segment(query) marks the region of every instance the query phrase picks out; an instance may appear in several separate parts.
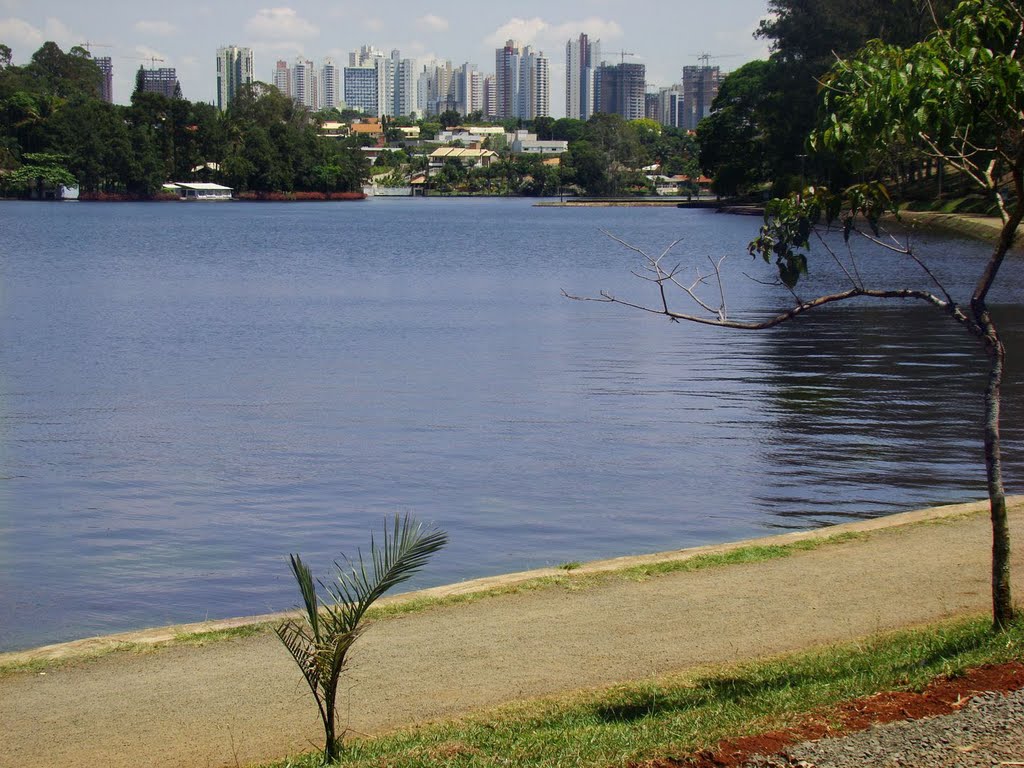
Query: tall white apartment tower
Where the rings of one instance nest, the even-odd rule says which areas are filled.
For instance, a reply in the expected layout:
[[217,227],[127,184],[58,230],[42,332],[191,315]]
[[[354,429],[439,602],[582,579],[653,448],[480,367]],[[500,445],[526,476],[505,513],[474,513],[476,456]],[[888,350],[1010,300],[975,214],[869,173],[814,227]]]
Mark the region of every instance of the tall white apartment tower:
[[339,95],[339,70],[332,58],[325,58],[322,63],[319,80],[320,95],[319,104],[319,109],[330,109],[337,108],[340,102]]
[[273,85],[279,90],[281,94],[291,98],[292,96],[292,89],[290,68],[285,60],[277,60],[273,75]]
[[549,61],[542,52],[537,52],[529,46],[521,47],[515,40],[508,40],[503,48],[496,49],[496,72],[495,76],[496,96],[496,117],[500,119],[517,118],[529,120],[550,114],[550,78]]
[[594,114],[595,74],[601,60],[600,47],[600,40],[591,40],[587,34],[581,34],[578,39],[568,41],[566,47],[566,117],[587,121]]
[[546,117],[550,115],[550,62],[543,52],[534,52],[528,48],[527,67],[529,74],[528,84],[529,94],[527,113],[523,115],[524,119],[532,120],[538,117]]
[[254,82],[254,59],[252,49],[232,45],[219,48],[217,52],[217,80],[218,108],[222,111],[226,110],[240,88]]
[[418,99],[417,78],[417,68],[416,61],[411,59],[402,59],[396,64],[394,76],[395,83],[394,88],[394,116],[408,116],[413,114],[422,115],[422,108]]
[[319,107],[318,103],[319,97],[317,85],[317,78],[312,61],[299,58],[291,69],[291,96],[298,103],[315,112]]

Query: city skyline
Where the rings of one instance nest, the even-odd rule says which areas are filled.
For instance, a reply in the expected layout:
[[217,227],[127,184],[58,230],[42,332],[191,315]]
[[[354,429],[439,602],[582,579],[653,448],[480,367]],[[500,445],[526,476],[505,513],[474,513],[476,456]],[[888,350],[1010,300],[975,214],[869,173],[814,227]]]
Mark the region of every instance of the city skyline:
[[550,62],[551,115],[565,116],[565,42],[584,33],[602,41],[602,53],[609,62],[618,61],[622,49],[635,53],[625,61],[644,64],[650,88],[680,83],[683,66],[696,64],[701,53],[709,53],[724,71],[768,54],[765,41],[752,38],[759,21],[767,12],[767,0],[728,0],[712,5],[694,3],[669,5],[646,0],[631,3],[627,13],[609,0],[568,0],[553,10],[550,3],[522,0],[513,10],[486,7],[467,14],[463,6],[444,2],[425,5],[402,0],[390,4],[385,18],[374,5],[307,0],[266,8],[235,0],[216,4],[186,0],[171,7],[148,0],[110,0],[101,18],[84,4],[55,0],[44,7],[24,0],[0,0],[0,41],[12,47],[15,63],[25,63],[44,40],[54,40],[64,49],[88,42],[94,57],[110,56],[113,64],[113,95],[115,103],[128,103],[138,66],[156,58],[156,65],[176,68],[185,99],[215,103],[217,99],[216,62],[218,48],[234,45],[254,49],[256,80],[272,83],[277,60],[332,58],[342,65],[350,52],[367,43],[384,50],[400,48],[403,56],[421,61],[450,60],[457,67],[467,62],[486,75],[491,73],[496,49],[512,38],[544,54]]

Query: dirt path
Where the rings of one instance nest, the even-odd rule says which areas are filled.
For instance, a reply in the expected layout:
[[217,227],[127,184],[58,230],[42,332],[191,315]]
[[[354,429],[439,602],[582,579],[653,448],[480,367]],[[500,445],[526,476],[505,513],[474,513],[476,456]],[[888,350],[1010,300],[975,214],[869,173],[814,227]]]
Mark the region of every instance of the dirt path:
[[[458,714],[510,701],[652,676],[712,663],[735,661],[859,637],[874,632],[989,608],[989,527],[985,514],[964,515],[978,505],[928,511],[838,528],[877,531],[869,536],[762,563],[678,573],[641,582],[615,580],[584,590],[549,589],[489,599],[467,605],[435,609],[377,623],[367,631],[354,651],[344,719],[350,729],[364,733]],[[201,646],[179,646],[144,654],[115,654],[39,673],[0,675],[0,767],[98,766],[232,766],[276,758],[314,746],[319,738],[317,716],[294,664],[272,635]],[[1024,498],[1012,502],[1012,532],[1016,543],[1024,538]],[[1024,591],[1024,547],[1018,544],[1014,562],[1016,595]],[[816,533],[776,537],[775,541],[821,535]],[[935,523],[906,525],[924,519]]]

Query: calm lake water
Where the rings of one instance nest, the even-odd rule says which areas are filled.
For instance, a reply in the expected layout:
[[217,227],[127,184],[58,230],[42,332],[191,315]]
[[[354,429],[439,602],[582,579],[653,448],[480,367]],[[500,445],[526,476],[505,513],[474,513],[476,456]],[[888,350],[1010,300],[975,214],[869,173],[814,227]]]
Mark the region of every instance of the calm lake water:
[[[2,204],[0,263],[0,651],[145,626],[281,610],[298,602],[285,557],[299,551],[322,573],[334,558],[363,544],[387,514],[407,511],[448,529],[452,541],[411,588],[563,562],[677,548],[823,525],[985,495],[979,422],[985,365],[974,340],[928,307],[899,303],[838,306],[769,332],[747,333],[679,324],[619,307],[563,299],[559,289],[654,299],[630,273],[635,256],[601,235],[600,228],[654,251],[681,237],[677,259],[707,268],[707,255],[733,254],[725,269],[735,317],[779,308],[788,297],[747,277],[771,277],[744,249],[760,220],[673,209],[538,209],[521,200],[381,200],[355,204]],[[1012,354],[1004,411],[1007,486],[1023,492],[1024,276],[1019,257],[1006,268],[997,298]],[[956,286],[975,274],[987,248],[962,240],[920,243],[937,273]],[[869,282],[927,284],[898,258],[864,249],[858,265]],[[813,264],[820,284],[833,274],[823,260]]]

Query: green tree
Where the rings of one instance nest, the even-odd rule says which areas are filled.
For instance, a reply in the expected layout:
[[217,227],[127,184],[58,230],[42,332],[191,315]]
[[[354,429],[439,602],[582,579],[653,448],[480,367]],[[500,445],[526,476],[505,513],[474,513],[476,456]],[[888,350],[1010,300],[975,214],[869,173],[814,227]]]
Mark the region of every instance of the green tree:
[[454,110],[447,110],[438,115],[438,120],[441,126],[446,129],[452,127],[457,126],[462,122],[462,117],[460,113]]
[[588,141],[578,141],[570,146],[569,152],[564,156],[563,160],[574,182],[591,195],[599,196],[611,193],[612,186],[609,176],[609,165],[607,155]]
[[773,127],[780,111],[776,108],[777,94],[770,89],[772,71],[778,66],[771,61],[753,61],[739,68],[725,79],[714,102],[712,114],[698,125],[697,134],[700,147],[700,163],[702,170],[714,179],[716,192],[732,196],[770,180],[772,175],[772,167],[768,161],[768,153],[779,143],[775,141]]
[[[940,18],[955,5],[952,0],[768,0],[769,12],[756,34],[771,42],[771,66],[755,71],[743,68],[727,76],[722,87],[724,91],[733,78],[748,81],[731,88],[732,94],[723,104],[731,108],[731,116],[702,135],[702,150],[705,154],[704,170],[725,176],[718,184],[724,189],[757,183],[742,172],[742,163],[727,163],[731,149],[741,149],[741,154],[755,162],[756,174],[776,183],[775,189],[784,194],[797,187],[804,172],[811,179],[831,179],[835,184],[849,178],[846,167],[829,153],[820,152],[809,158],[806,141],[817,120],[819,82],[838,57],[850,57],[869,40],[877,38],[896,45],[907,45],[920,40],[935,29],[932,7]],[[750,141],[759,144],[742,150],[728,126],[736,119],[755,119],[759,128]],[[752,89],[750,80],[755,73],[761,81],[761,88]],[[721,139],[727,146],[717,146]]]
[[50,92],[62,99],[77,95],[93,98],[98,98],[101,79],[101,72],[86,50],[80,47],[73,47],[68,53],[64,53],[56,43],[46,41],[33,55],[30,63],[26,68],[27,74],[37,82],[39,89]]
[[400,518],[396,515],[391,532],[386,524],[379,544],[371,537],[368,563],[359,551],[353,561],[343,557],[344,565],[336,564],[334,581],[328,584],[320,583],[325,597],[319,595],[310,570],[297,554],[290,555],[291,567],[302,597],[302,618],[284,621],[276,629],[277,634],[299,667],[315,699],[325,732],[324,760],[328,765],[340,757],[342,741],[336,734],[336,700],[339,681],[347,663],[349,650],[364,630],[366,611],[389,590],[406,581],[425,566],[431,557],[447,543],[446,532],[425,528],[408,516]]
[[547,116],[542,116],[534,119],[533,124],[533,130],[539,140],[552,140],[554,137],[554,126],[556,121],[552,118]]
[[560,118],[553,123],[551,136],[554,140],[567,141],[571,143],[583,139],[585,134],[586,126],[585,122],[577,119],[569,118]]
[[10,189],[24,191],[41,198],[46,189],[61,187],[74,187],[77,183],[76,177],[67,169],[67,158],[62,155],[46,153],[29,153],[24,156],[25,164],[2,178],[4,186]]
[[[1007,353],[987,301],[1024,217],[1024,17],[1015,0],[964,0],[947,19],[946,27],[910,47],[871,42],[854,59],[838,61],[825,80],[822,120],[812,143],[837,152],[854,163],[867,164],[892,142],[920,146],[922,151],[959,169],[995,202],[1004,225],[967,301],[957,300],[909,243],[879,236],[879,215],[892,207],[884,187],[877,182],[854,186],[839,196],[818,188],[769,204],[761,233],[749,250],[775,266],[780,284],[789,289],[796,300],[792,306],[765,320],[747,322],[730,319],[718,267],[712,280],[718,300],[699,297],[700,281],[687,289],[675,270],[662,265],[666,254],[645,257],[646,277],[659,288],[657,304],[642,306],[604,294],[597,300],[624,304],[680,320],[745,330],[770,328],[826,305],[853,299],[918,300],[938,309],[937,320],[956,322],[976,339],[990,366],[985,394],[984,451],[992,527],[992,610],[995,629],[1007,628],[1015,615],[1010,586],[1010,543],[1000,456],[1000,401]],[[918,270],[931,283],[929,289],[868,285],[849,254],[845,259],[823,238],[814,241],[828,263],[836,264],[847,287],[809,299],[796,297],[795,289],[811,267],[812,235],[818,226],[839,221],[845,238],[861,237]],[[673,285],[698,304],[698,311],[679,311],[672,307],[667,289]]]
[[843,152],[864,164],[894,142],[918,146],[925,154],[958,169],[995,203],[1003,225],[997,242],[966,304],[957,304],[946,291],[943,297],[949,315],[979,339],[991,366],[985,397],[984,445],[993,532],[993,611],[996,628],[1007,627],[1013,616],[1010,576],[1010,546],[1000,454],[1000,399],[1007,352],[988,305],[988,297],[1016,237],[1024,212],[1024,14],[1014,0],[966,0],[948,17],[947,26],[922,42],[907,48],[872,41],[855,59],[834,66],[824,89],[824,127],[815,138],[820,145]]

